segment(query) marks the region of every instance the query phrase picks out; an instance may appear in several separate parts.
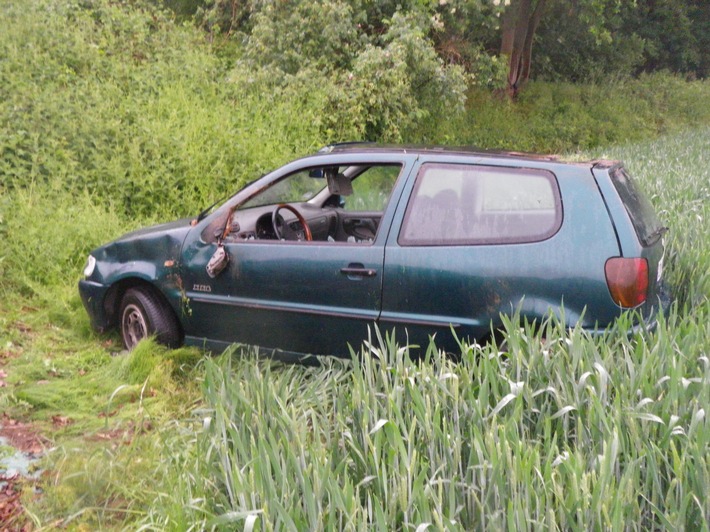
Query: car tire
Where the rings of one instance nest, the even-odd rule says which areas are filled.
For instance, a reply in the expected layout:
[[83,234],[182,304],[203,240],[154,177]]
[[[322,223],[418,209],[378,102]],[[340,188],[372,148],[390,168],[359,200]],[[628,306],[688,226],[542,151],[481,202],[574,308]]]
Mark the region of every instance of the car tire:
[[130,351],[142,340],[153,335],[159,343],[171,348],[179,347],[182,342],[182,335],[178,321],[172,309],[152,289],[145,287],[135,287],[127,290],[121,300],[119,319],[119,327],[124,346]]

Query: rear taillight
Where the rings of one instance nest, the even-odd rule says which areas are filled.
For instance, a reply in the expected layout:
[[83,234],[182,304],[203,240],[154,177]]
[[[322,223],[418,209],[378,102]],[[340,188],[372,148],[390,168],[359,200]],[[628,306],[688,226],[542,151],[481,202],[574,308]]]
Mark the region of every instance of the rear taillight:
[[605,267],[605,274],[608,287],[613,300],[620,306],[626,308],[632,308],[641,304],[646,300],[649,282],[648,267],[648,263],[646,259],[642,258],[629,258],[615,257],[607,260]]

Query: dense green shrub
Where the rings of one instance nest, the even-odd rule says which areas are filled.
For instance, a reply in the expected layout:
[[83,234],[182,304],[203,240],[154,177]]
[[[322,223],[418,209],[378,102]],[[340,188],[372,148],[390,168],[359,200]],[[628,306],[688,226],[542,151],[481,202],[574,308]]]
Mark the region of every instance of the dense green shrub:
[[[532,83],[516,104],[499,100],[481,88],[469,90],[467,112],[458,112],[457,103],[462,101],[460,75],[445,69],[413,19],[394,12],[391,27],[372,44],[352,43],[352,50],[328,49],[294,72],[276,58],[258,67],[255,54],[276,22],[259,18],[245,61],[234,67],[219,59],[195,28],[176,25],[165,13],[140,2],[127,5],[95,0],[80,4],[38,0],[28,4],[8,2],[2,7],[7,29],[0,35],[0,91],[6,96],[0,103],[0,185],[7,191],[36,184],[41,191],[46,185],[76,194],[86,191],[97,201],[112,205],[120,217],[162,218],[188,216],[251,179],[289,159],[333,140],[431,141],[499,148],[550,151],[571,150],[648,137],[678,124],[708,121],[708,89],[705,83],[688,84],[670,76],[658,75],[621,83],[580,86]],[[347,68],[338,68],[337,58],[346,53]],[[349,32],[337,25],[326,24],[331,31]]]
[[[423,117],[437,115],[445,108],[463,108],[466,79],[460,67],[443,64],[427,34],[427,18],[415,10],[399,11],[374,17],[346,2],[338,0],[301,0],[288,4],[268,2],[252,16],[253,27],[246,42],[244,59],[237,77],[244,77],[245,67],[257,72],[270,85],[293,85],[299,93],[321,93],[324,129],[339,140],[354,136],[370,140],[400,141]],[[370,26],[376,22],[377,32]]]
[[10,190],[35,184],[42,188],[56,183],[75,193],[86,190],[105,203],[113,203],[126,216],[178,216],[198,212],[203,206],[294,154],[314,148],[319,131],[308,123],[309,115],[291,101],[271,102],[259,90],[226,81],[226,74],[198,31],[174,24],[163,12],[139,4],[125,5],[99,0],[78,4],[39,0],[26,5],[20,2],[6,4],[2,11],[7,27],[0,37],[0,49],[5,60],[0,63],[0,92],[7,96],[0,104],[0,172],[3,176],[2,186]]
[[112,207],[95,202],[96,198],[87,193],[72,195],[58,188],[40,189],[34,185],[29,188],[15,191],[6,197],[0,206],[0,276],[2,280],[0,293],[19,290],[29,295],[50,301],[54,294],[46,287],[62,287],[78,279],[89,250],[127,231],[133,225],[121,218]]
[[[291,68],[300,68],[299,63],[340,50],[346,56],[358,47],[358,42],[372,42],[385,32],[395,13],[416,17],[416,27],[433,41],[436,51],[445,62],[461,65],[483,85],[501,82],[507,73],[502,71],[506,62],[498,60],[502,37],[501,15],[515,7],[516,2],[493,0],[302,0],[288,2],[274,0],[152,0],[171,9],[182,19],[192,19],[205,30],[211,40],[218,42],[231,52],[230,44],[255,35],[251,32],[265,21],[271,32],[257,36],[255,40],[267,45],[263,50],[268,61],[291,62]],[[707,77],[710,10],[707,0],[637,0],[624,2],[619,0],[547,0],[535,36],[532,77],[538,80],[572,82],[589,82],[611,76],[615,78],[663,70],[686,74],[690,77]]]

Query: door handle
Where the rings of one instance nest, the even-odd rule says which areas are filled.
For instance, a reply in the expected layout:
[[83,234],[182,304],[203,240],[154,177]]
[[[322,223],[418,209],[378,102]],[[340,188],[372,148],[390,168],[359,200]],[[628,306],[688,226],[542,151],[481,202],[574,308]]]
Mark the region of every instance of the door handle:
[[374,277],[376,274],[376,269],[366,268],[361,264],[349,264],[348,266],[340,269],[340,273],[349,277]]

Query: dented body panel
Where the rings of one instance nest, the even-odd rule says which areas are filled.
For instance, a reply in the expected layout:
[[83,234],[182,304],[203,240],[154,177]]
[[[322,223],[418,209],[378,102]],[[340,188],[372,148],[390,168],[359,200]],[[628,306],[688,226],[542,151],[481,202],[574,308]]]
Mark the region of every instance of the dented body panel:
[[[526,161],[527,168],[546,168],[554,173],[563,199],[562,225],[555,235],[540,242],[467,246],[406,247],[398,244],[396,231],[392,231],[388,244],[385,271],[385,292],[380,322],[392,328],[401,328],[406,323],[410,342],[427,346],[429,334],[437,333],[437,343],[451,351],[457,348],[451,329],[459,338],[482,339],[501,324],[501,314],[520,313],[521,318],[540,321],[552,310],[565,319],[568,326],[579,324],[591,330],[609,325],[619,313],[618,308],[610,303],[604,275],[604,264],[607,257],[618,255],[619,251],[612,223],[606,211],[589,168],[535,161]],[[466,158],[449,157],[444,161],[465,164]],[[457,298],[431,297],[430,294],[460,294]],[[506,166],[510,161],[485,162]],[[405,206],[401,206],[398,219],[403,218]],[[424,164],[430,159],[422,158],[419,163]]]
[[180,304],[182,299],[181,276],[179,268],[182,244],[191,228],[189,218],[146,228],[128,234],[91,252],[96,261],[96,267],[90,279],[84,279],[79,282],[80,295],[95,328],[101,332],[116,326],[117,305],[123,292],[127,287],[143,283],[157,288],[176,313],[181,313]]

